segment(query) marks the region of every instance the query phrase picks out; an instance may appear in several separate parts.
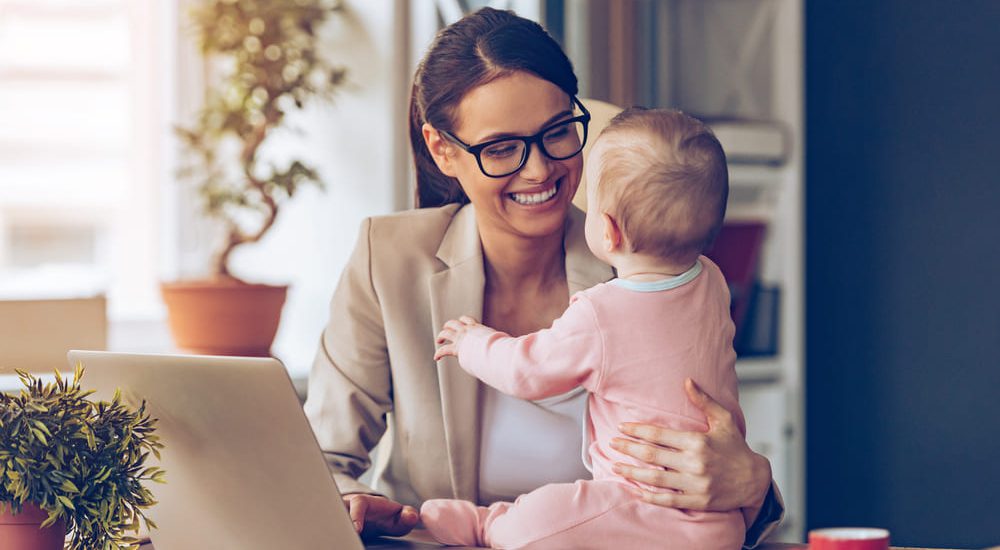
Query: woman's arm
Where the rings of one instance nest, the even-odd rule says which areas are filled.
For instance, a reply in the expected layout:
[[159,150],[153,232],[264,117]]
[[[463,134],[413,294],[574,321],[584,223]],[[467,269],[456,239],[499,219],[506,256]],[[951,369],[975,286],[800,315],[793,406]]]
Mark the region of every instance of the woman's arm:
[[369,453],[386,430],[386,416],[392,407],[391,379],[382,314],[371,276],[371,220],[365,220],[360,228],[358,241],[331,300],[329,321],[323,333],[320,347],[309,377],[308,397],[304,408],[357,532],[367,536],[389,535],[400,536],[411,531],[418,521],[418,513],[413,507],[400,505],[356,480],[371,464]]
[[392,407],[390,374],[382,316],[371,278],[370,220],[364,220],[359,233],[359,239],[337,286],[330,304],[330,315],[309,377],[308,394],[304,409],[341,493],[375,493],[372,489],[355,480],[370,467],[369,452],[387,429],[385,417]]
[[[772,488],[770,464],[766,458],[752,451],[747,444],[732,414],[700,389],[689,379],[686,383],[687,396],[706,416],[710,428],[707,432],[681,432],[651,425],[625,423],[620,431],[631,438],[615,438],[611,446],[654,467],[642,468],[618,463],[615,471],[627,478],[654,486],[674,490],[669,492],[644,492],[647,501],[664,506],[703,511],[726,511],[741,509],[748,529],[747,544],[752,547],[779,522],[784,511],[778,492]],[[762,509],[768,513],[760,516]]]

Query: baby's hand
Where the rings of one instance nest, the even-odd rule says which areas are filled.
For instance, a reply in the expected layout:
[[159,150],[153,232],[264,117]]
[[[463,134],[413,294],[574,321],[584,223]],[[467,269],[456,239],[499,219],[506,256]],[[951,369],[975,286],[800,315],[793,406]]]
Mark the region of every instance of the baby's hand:
[[479,322],[468,316],[461,316],[459,319],[446,321],[435,342],[439,345],[434,357],[435,361],[447,356],[458,356],[458,347],[470,328],[480,326]]

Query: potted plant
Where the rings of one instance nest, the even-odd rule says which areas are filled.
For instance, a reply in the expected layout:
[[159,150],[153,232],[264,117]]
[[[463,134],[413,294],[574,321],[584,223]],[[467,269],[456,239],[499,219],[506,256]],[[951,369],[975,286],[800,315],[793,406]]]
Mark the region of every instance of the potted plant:
[[162,284],[171,330],[178,347],[200,353],[235,355],[269,355],[288,287],[249,283],[233,275],[228,266],[235,247],[260,241],[272,227],[283,203],[294,196],[301,185],[322,185],[317,171],[296,159],[282,166],[265,165],[259,154],[262,146],[284,122],[286,114],[314,99],[327,99],[343,84],[345,72],[322,58],[317,32],[327,17],[340,7],[329,0],[258,0],[251,2],[227,0],[205,0],[192,16],[203,55],[218,71],[219,83],[209,86],[205,105],[192,127],[177,129],[186,154],[179,176],[194,183],[203,202],[204,211],[223,225],[225,236],[213,261],[213,271],[208,279]]
[[69,550],[137,548],[139,540],[128,533],[137,533],[142,519],[149,527],[156,527],[143,512],[156,502],[144,482],[163,482],[164,472],[158,467],[144,465],[150,453],[158,458],[163,445],[154,433],[157,420],[150,417],[144,401],[135,410],[122,403],[118,393],[109,401],[92,401],[87,398],[94,392],[81,390],[82,366],[78,366],[71,381],[57,374],[54,382],[45,383],[29,374],[17,371],[25,387],[17,396],[0,393],[0,542],[2,547],[23,550],[62,550],[67,531],[70,535]]

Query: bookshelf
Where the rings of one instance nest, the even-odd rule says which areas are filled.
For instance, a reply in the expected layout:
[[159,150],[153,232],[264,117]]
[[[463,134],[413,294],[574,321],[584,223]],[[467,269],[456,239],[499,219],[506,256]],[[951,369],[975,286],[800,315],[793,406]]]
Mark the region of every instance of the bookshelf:
[[672,3],[675,30],[679,28],[678,55],[673,58],[679,81],[673,91],[677,105],[687,110],[758,120],[770,120],[786,133],[786,153],[781,163],[730,163],[731,199],[727,220],[753,220],[768,223],[757,275],[761,284],[779,289],[776,354],[769,356],[739,359],[737,369],[741,384],[741,402],[748,420],[748,440],[753,448],[770,458],[775,478],[786,501],[786,518],[775,540],[803,541],[805,524],[804,381],[804,203],[803,154],[804,114],[802,0],[686,0]]
[[[737,370],[741,386],[741,402],[748,420],[748,441],[753,448],[770,458],[776,480],[785,499],[787,513],[781,528],[771,540],[802,541],[804,534],[804,358],[803,137],[804,131],[803,0],[590,0],[564,3],[562,9],[545,9],[547,27],[562,41],[581,78],[581,95],[625,106],[634,104],[678,108],[706,119],[715,127],[730,160],[730,200],[727,222],[763,222],[768,226],[757,268],[757,281],[768,288],[778,289],[775,353],[738,359]],[[784,136],[784,153],[770,158],[753,151],[754,145],[773,144],[776,131]],[[747,129],[770,127],[774,132],[761,134],[757,143]],[[720,130],[723,120],[733,132]]]

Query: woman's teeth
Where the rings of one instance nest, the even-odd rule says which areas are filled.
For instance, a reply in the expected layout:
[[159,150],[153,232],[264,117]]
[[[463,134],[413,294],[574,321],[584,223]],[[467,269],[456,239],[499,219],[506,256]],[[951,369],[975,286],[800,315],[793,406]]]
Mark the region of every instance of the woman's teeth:
[[547,190],[537,193],[511,193],[510,195],[513,200],[519,204],[526,205],[531,205],[543,203],[553,198],[557,192],[557,186],[554,186]]

